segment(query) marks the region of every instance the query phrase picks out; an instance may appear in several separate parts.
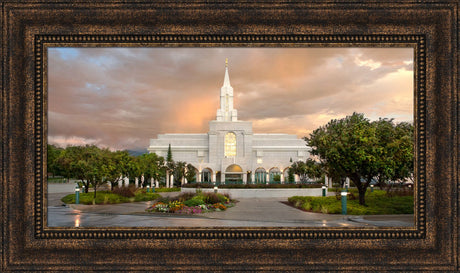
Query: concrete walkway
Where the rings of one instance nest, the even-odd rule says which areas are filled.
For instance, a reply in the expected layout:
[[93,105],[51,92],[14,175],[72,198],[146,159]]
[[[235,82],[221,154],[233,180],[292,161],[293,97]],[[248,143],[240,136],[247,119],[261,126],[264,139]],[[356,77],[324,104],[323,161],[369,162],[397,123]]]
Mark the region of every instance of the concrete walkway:
[[[240,198],[235,206],[225,211],[205,213],[197,215],[182,215],[157,213],[153,214],[144,212],[146,208],[152,205],[152,201],[146,202],[128,203],[108,205],[77,205],[73,204],[65,206],[59,199],[67,194],[72,193],[73,189],[69,184],[50,184],[48,192],[48,227],[72,227],[76,225],[90,227],[137,227],[141,226],[162,227],[252,227],[372,227],[410,227],[414,225],[414,215],[360,216],[348,216],[305,212],[284,204],[285,198]],[[176,195],[180,193],[174,192],[172,193],[160,193],[164,195]]]

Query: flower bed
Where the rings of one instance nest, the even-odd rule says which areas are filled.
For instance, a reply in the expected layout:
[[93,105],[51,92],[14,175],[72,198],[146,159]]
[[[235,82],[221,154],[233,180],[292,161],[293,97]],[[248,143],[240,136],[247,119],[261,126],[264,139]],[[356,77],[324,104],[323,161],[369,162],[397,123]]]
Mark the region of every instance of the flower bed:
[[230,207],[234,206],[235,200],[231,200],[228,195],[217,194],[213,193],[184,193],[173,199],[163,198],[154,204],[150,207],[145,210],[148,212],[172,213],[183,214],[198,214],[208,212],[219,211],[223,211]]

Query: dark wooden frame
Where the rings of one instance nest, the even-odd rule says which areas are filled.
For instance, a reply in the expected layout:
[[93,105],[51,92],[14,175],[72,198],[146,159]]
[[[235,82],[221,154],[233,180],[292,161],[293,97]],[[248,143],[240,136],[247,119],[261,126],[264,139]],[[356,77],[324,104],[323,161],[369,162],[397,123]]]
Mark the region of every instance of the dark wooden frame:
[[[2,111],[1,152],[2,156],[1,205],[2,271],[42,270],[165,271],[195,270],[200,271],[239,270],[289,271],[360,270],[428,270],[456,271],[460,269],[458,262],[458,125],[458,1],[432,1],[425,3],[406,1],[354,1],[262,2],[188,1],[182,2],[158,1],[33,1],[7,1],[2,1],[2,72],[1,93]],[[415,70],[416,182],[416,225],[412,228],[343,228],[151,228],[47,228],[46,223],[46,185],[43,181],[46,155],[46,46],[183,46],[260,46],[266,44],[281,46],[411,46],[415,52]]]

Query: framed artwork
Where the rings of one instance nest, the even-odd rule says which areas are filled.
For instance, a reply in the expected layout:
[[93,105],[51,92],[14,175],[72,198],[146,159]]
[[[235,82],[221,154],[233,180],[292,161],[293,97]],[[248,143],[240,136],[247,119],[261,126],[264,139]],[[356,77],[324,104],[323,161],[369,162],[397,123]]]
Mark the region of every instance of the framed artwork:
[[[458,1],[440,1],[416,3],[407,1],[370,3],[292,2],[233,3],[188,1],[179,3],[163,2],[36,2],[4,1],[2,5],[2,196],[2,271],[34,270],[195,271],[311,271],[372,270],[403,271],[458,270],[458,160],[458,98],[457,94],[458,34]],[[154,139],[156,134],[173,133],[179,134],[204,133],[218,122],[244,120],[252,122],[254,134],[285,133],[296,135],[300,139],[328,121],[349,115],[352,111],[364,112],[372,121],[381,117],[414,123],[413,225],[345,226],[248,225],[196,226],[186,224],[149,226],[117,225],[96,226],[51,224],[46,164],[48,144],[98,144],[114,149],[149,148],[151,152],[161,153]],[[237,163],[242,152],[237,144],[242,137],[236,128],[222,151],[229,162],[220,170],[207,166],[195,166],[200,172],[206,167],[210,170],[207,180],[216,180],[214,172],[227,174],[229,179],[252,181],[251,173],[257,171]],[[262,166],[267,160],[260,152],[253,159]],[[227,90],[223,100],[221,87]],[[197,157],[206,155],[197,151]]]
[[[98,206],[99,218],[83,219],[79,212],[96,212],[94,207],[80,206],[63,207],[57,199],[73,193],[76,183],[48,183],[48,201],[47,226],[132,226],[186,226],[191,224],[203,227],[216,226],[315,226],[370,226],[370,221],[357,222],[362,217],[346,218],[342,215],[306,214],[292,209],[292,216],[286,219],[286,202],[290,196],[306,194],[320,196],[324,180],[332,188],[332,181],[326,177],[289,176],[289,167],[294,163],[313,158],[304,139],[331,120],[362,113],[375,123],[380,119],[387,119],[395,124],[412,126],[414,113],[414,49],[404,43],[393,47],[351,47],[314,47],[315,43],[297,43],[298,47],[261,47],[255,43],[248,47],[199,47],[159,47],[153,42],[150,47],[90,47],[47,47],[44,56],[48,68],[43,77],[47,79],[47,127],[48,145],[54,145],[60,154],[65,147],[76,145],[97,145],[108,148],[113,155],[120,150],[128,150],[133,156],[118,164],[111,182],[98,188],[109,189],[120,187],[126,183],[119,176],[131,176],[131,185],[138,189],[157,186],[170,187],[163,168],[170,148],[173,161],[185,163],[193,174],[186,177],[177,171],[173,182],[184,190],[195,192],[194,187],[218,186],[221,193],[243,198],[237,205],[239,213],[234,209],[227,213],[198,214],[210,220],[201,220],[197,217],[184,218],[184,214],[190,215],[194,207],[181,208],[176,217],[155,214],[156,217],[139,217],[152,202],[128,212],[137,217],[127,216],[126,205]],[[156,177],[146,177],[129,169],[138,157],[148,151],[164,158],[156,165],[148,168],[159,169]],[[373,226],[413,226],[415,221],[413,213],[414,200],[409,198],[408,213],[394,217],[381,217]],[[412,195],[413,171],[409,171],[405,180],[387,191],[398,189],[405,195]],[[263,207],[266,202],[274,208],[255,210],[250,215],[251,207]],[[408,169],[413,169],[413,150],[408,157]],[[48,159],[47,174],[60,170],[51,167]],[[54,159],[58,164],[65,165],[65,159]],[[120,217],[114,217],[114,208],[119,210]],[[83,185],[93,190],[94,186],[87,183]],[[230,168],[235,168],[236,172],[226,172]],[[199,211],[208,209],[200,206]],[[264,185],[265,189],[255,190]]]

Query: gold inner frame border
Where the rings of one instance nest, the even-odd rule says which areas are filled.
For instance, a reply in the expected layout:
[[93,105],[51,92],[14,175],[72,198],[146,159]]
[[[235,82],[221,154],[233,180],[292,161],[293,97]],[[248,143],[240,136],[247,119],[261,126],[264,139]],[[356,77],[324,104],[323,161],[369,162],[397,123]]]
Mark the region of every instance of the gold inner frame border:
[[[219,35],[36,35],[34,43],[35,93],[35,118],[34,135],[35,145],[34,232],[35,238],[40,239],[197,239],[422,239],[426,237],[426,75],[426,37],[422,35],[277,35]],[[114,227],[92,228],[51,228],[45,226],[47,209],[45,200],[46,184],[44,180],[46,172],[45,160],[47,140],[45,134],[46,111],[45,107],[46,91],[46,48],[51,47],[64,47],[72,47],[94,46],[101,47],[119,46],[130,47],[156,47],[163,46],[176,47],[180,46],[199,47],[244,46],[251,47],[264,46],[289,47],[412,47],[414,51],[414,114],[415,140],[414,227],[406,228],[383,228],[379,229],[359,228],[283,228],[265,227],[235,228],[231,227],[213,228],[166,227],[158,228],[132,228]]]

